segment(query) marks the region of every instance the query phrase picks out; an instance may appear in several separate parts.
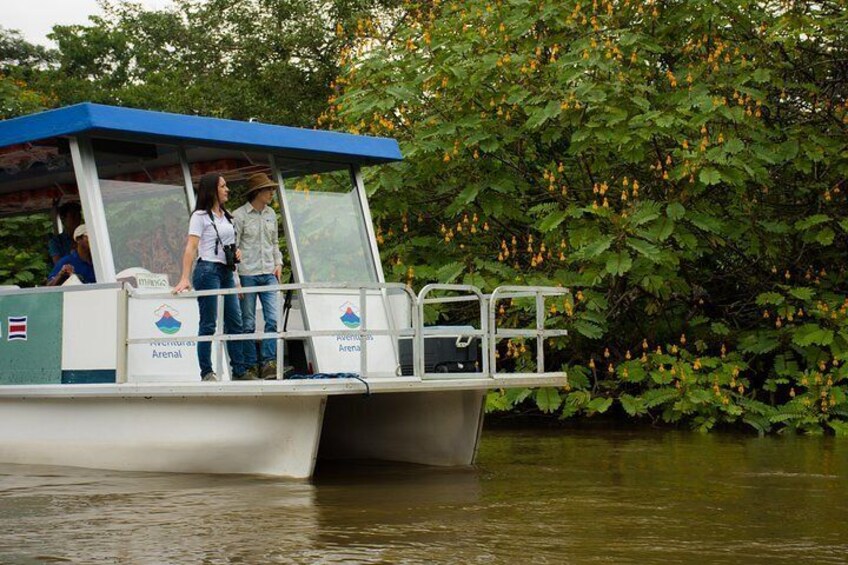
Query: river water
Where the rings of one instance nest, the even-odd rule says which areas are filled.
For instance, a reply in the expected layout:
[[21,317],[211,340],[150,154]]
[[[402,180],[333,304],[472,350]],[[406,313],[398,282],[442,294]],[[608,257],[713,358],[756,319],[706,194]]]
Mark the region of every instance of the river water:
[[439,469],[404,465],[370,464],[321,466],[312,482],[259,477],[131,473],[52,467],[0,465],[0,563],[31,564],[79,563],[200,564],[331,563],[848,563],[848,441],[831,438],[775,438],[659,431],[614,431],[606,430],[485,431],[476,467],[463,469]]

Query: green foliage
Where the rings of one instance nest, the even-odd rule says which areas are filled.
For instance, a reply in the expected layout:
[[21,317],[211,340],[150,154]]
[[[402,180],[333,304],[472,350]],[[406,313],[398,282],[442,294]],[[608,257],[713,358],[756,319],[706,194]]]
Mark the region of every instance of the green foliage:
[[[52,234],[50,219],[45,215],[33,215],[0,219],[0,285],[34,286],[43,282],[49,272],[46,234]],[[47,49],[30,44],[21,38],[19,33],[0,28],[0,120],[42,110],[50,104],[49,98],[31,87],[27,81],[37,69],[46,66],[53,54]]]
[[47,239],[45,234],[52,234],[50,218],[46,215],[33,215],[4,218],[0,222],[0,239],[4,244],[0,249],[0,285],[14,285],[26,287],[42,284],[49,272],[49,258],[47,254]]
[[0,27],[0,120],[38,111],[48,106],[53,102],[49,98],[28,83],[51,64],[55,53],[41,46],[30,44],[22,38],[19,32]]
[[39,93],[29,88],[24,81],[0,74],[0,119],[5,119],[24,114],[31,113],[43,109],[47,103],[47,98]]
[[[839,2],[649,2],[550,2],[460,0],[443,2],[408,2],[402,15],[364,23],[324,122],[349,130],[400,138],[407,162],[371,176],[372,208],[385,235],[380,249],[398,277],[423,283],[444,278],[443,266],[463,264],[475,282],[487,288],[507,282],[569,286],[575,298],[552,306],[549,324],[572,329],[568,344],[552,345],[551,361],[567,365],[572,379],[566,390],[545,389],[530,396],[490,394],[490,409],[507,409],[523,401],[564,417],[619,409],[630,416],[685,423],[702,432],[730,422],[764,433],[774,430],[843,433],[847,412],[843,363],[848,352],[846,251],[848,91],[840,64],[848,57],[847,14]],[[499,352],[504,367],[532,366],[532,348],[511,342]],[[501,313],[502,325],[530,320],[531,313],[517,308]]]
[[149,10],[137,3],[107,2],[104,16],[92,16],[90,25],[56,26],[50,36],[59,46],[55,67],[41,75],[44,90],[54,93],[60,105],[86,101],[245,120],[251,118],[278,124],[311,126],[324,109],[339,67],[340,55],[352,39],[351,22],[377,8],[392,5],[392,0],[177,0],[168,8]]

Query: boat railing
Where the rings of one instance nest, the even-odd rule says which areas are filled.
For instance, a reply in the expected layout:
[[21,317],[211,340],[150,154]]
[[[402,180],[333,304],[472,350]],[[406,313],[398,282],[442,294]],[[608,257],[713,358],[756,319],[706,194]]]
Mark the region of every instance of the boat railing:
[[[195,335],[179,336],[182,341],[197,343],[276,339],[277,379],[284,377],[285,340],[339,336],[356,336],[359,341],[359,378],[393,376],[368,371],[368,341],[380,335],[398,339],[411,339],[413,376],[422,379],[502,378],[507,377],[563,377],[562,371],[545,371],[544,345],[546,340],[569,335],[566,329],[546,328],[546,298],[569,295],[569,290],[561,287],[526,286],[500,286],[488,296],[474,285],[444,284],[427,284],[416,296],[408,285],[397,283],[289,283],[267,286],[180,292],[179,298],[217,297],[217,325],[214,334],[206,336]],[[322,290],[359,292],[360,326],[354,329],[286,329],[283,317],[286,293],[317,291]],[[224,298],[230,294],[277,292],[277,331],[234,334],[224,334]],[[469,372],[427,372],[425,362],[425,341],[436,338],[456,338],[459,346],[480,339],[482,367],[475,363]],[[394,327],[392,312],[386,312],[388,327],[384,329],[369,329],[368,296],[375,291],[401,293],[406,297],[411,319],[407,327]],[[536,373],[497,371],[497,345],[501,340],[515,338],[536,339]],[[479,328],[464,326],[441,326],[434,329],[424,327],[425,306],[475,302],[479,313]],[[497,324],[498,305],[502,300],[533,298],[535,305],[535,328],[500,328]],[[141,291],[129,288],[130,297],[144,299],[173,299],[174,293]],[[154,344],[173,342],[174,337],[127,338],[126,345]],[[218,346],[216,356],[216,369],[224,375],[224,347]],[[133,374],[127,366],[126,375]]]
[[[399,283],[288,283],[275,285],[179,292],[179,298],[216,297],[217,323],[214,334],[206,336],[194,335],[180,336],[180,340],[188,342],[218,342],[276,339],[277,379],[282,379],[284,371],[285,339],[343,336],[357,336],[359,340],[360,378],[386,376],[368,372],[367,344],[370,337],[385,336],[399,339],[405,337],[414,339],[418,325],[416,304],[417,298],[407,285]],[[285,330],[283,314],[286,292],[318,290],[348,291],[358,291],[360,304],[360,326],[354,329],[302,330]],[[277,331],[234,334],[224,334],[224,297],[230,294],[277,292]],[[412,319],[409,328],[396,328],[390,323],[388,329],[368,329],[368,295],[369,291],[398,291],[407,296]],[[169,292],[153,293],[130,289],[130,296],[146,299],[172,299],[175,295]],[[172,342],[174,337],[157,337],[153,338],[127,338],[127,345],[156,344]],[[224,347],[218,346],[215,364],[219,375],[224,375]],[[419,352],[417,343],[413,343],[413,363],[417,363]],[[132,374],[128,367],[127,374]]]
[[[481,373],[489,377],[489,357],[488,353],[490,341],[486,311],[486,297],[478,288],[472,285],[442,284],[428,284],[422,288],[417,297],[418,318],[417,337],[419,354],[417,358],[416,373],[422,380],[436,378],[442,379],[449,378],[457,379],[473,377],[479,378]],[[478,366],[472,371],[441,373],[430,373],[426,372],[425,355],[425,339],[446,338],[456,338],[458,345],[464,337],[469,340],[476,337],[481,340],[482,362],[482,372]],[[469,329],[464,326],[455,326],[454,329],[440,328],[435,331],[424,331],[425,305],[456,303],[460,302],[478,302],[480,329]],[[433,291],[438,291],[464,294],[444,296],[429,297]]]
[[[488,298],[488,315],[491,343],[489,364],[493,378],[499,376],[497,368],[497,343],[503,339],[524,338],[536,339],[536,376],[562,376],[562,371],[546,372],[545,365],[544,344],[547,339],[568,336],[568,331],[564,329],[549,329],[545,327],[547,311],[545,301],[548,297],[568,296],[570,292],[567,288],[555,287],[531,286],[502,286],[495,289]],[[534,298],[535,306],[535,328],[499,328],[497,324],[497,315],[499,301],[511,299]],[[510,372],[509,376],[525,376],[526,373]]]

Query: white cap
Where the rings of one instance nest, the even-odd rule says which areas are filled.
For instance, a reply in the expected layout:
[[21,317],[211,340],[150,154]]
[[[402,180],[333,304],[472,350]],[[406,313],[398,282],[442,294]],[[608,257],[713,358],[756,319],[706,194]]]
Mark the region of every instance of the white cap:
[[73,240],[75,241],[80,237],[84,235],[88,236],[87,235],[87,229],[85,224],[80,224],[74,231],[73,236]]

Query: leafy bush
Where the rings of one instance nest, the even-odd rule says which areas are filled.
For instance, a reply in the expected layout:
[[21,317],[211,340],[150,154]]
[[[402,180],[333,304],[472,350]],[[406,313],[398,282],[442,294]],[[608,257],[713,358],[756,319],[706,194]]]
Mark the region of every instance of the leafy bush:
[[[540,410],[568,415],[602,412],[615,405],[628,414],[686,423],[706,431],[717,424],[742,422],[761,432],[786,429],[845,432],[848,415],[844,361],[848,360],[846,322],[846,188],[848,127],[846,11],[837,2],[563,1],[409,1],[400,17],[361,21],[357,27],[358,48],[347,53],[346,68],[320,124],[399,138],[407,161],[370,178],[382,252],[397,279],[411,282],[464,281],[490,289],[504,282],[569,286],[575,295],[549,314],[550,324],[573,329],[567,346],[553,344],[555,359],[571,372],[570,390],[517,391],[490,395],[490,409],[504,409],[532,400]],[[500,351],[503,363],[529,362],[531,349],[515,343]],[[515,322],[525,314],[505,312],[503,321]]]
[[17,285],[23,287],[34,286],[43,282],[50,270],[47,249],[47,235],[52,234],[50,218],[46,215],[36,214],[35,215],[4,218],[0,222],[0,239],[4,245],[0,249],[0,285]]

